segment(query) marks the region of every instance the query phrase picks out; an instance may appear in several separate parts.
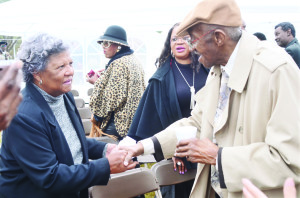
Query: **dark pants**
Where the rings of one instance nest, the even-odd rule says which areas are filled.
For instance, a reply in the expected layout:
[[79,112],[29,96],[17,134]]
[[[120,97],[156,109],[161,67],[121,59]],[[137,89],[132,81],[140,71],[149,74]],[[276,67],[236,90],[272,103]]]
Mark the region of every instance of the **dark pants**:
[[103,132],[107,134],[116,136],[118,139],[118,141],[121,141],[123,139],[118,133],[115,126],[114,122],[114,118],[110,120],[106,128]]

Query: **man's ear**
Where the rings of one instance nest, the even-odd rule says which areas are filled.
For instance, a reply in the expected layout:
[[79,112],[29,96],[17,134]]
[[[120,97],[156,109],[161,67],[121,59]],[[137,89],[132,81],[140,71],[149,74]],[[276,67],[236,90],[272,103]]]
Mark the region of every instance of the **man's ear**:
[[288,29],[287,31],[287,35],[290,36],[291,34],[291,29]]
[[216,29],[213,34],[214,38],[214,42],[215,42],[217,46],[222,46],[224,43],[226,36],[225,32],[224,31],[220,29]]

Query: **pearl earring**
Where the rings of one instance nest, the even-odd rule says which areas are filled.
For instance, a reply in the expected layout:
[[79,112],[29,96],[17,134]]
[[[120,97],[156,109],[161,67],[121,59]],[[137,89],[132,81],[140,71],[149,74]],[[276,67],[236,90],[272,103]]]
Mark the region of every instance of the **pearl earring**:
[[121,46],[118,46],[117,48],[117,52],[119,52],[121,50]]
[[39,81],[39,85],[42,85],[43,82],[42,79]]

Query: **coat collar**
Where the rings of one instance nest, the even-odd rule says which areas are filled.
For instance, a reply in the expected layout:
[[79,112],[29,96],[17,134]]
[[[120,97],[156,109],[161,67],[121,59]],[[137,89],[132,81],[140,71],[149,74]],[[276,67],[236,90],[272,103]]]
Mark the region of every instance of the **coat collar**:
[[150,79],[149,81],[153,79],[159,80],[160,81],[164,80],[164,76],[171,70],[170,61],[171,63],[171,57],[169,56],[166,60],[157,70]]
[[296,43],[298,43],[298,41],[295,37],[285,48],[286,48]]
[[[246,86],[249,75],[251,70],[254,54],[253,52],[256,52],[255,48],[256,48],[258,40],[253,36],[253,37],[248,33],[243,31],[236,57],[232,70],[228,83],[228,86],[233,90],[241,94],[246,87]],[[210,123],[213,125],[217,106],[218,104],[220,86],[221,74],[221,70],[220,66],[214,66],[211,70],[208,77],[205,87],[202,89],[205,89],[205,96],[207,101],[204,103],[206,104],[205,113]]]
[[255,55],[257,44],[259,42],[255,37],[244,31],[243,31],[242,35],[240,39],[240,46],[239,46],[235,62],[228,82],[228,86],[233,90],[234,90],[239,93],[241,93],[245,89],[246,85],[251,69],[254,55]]

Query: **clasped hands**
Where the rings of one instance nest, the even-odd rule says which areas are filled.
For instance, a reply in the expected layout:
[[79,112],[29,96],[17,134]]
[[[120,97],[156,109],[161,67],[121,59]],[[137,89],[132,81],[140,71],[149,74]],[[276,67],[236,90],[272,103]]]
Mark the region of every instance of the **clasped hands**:
[[[206,138],[202,139],[192,138],[193,139],[189,139],[181,140],[181,141],[177,143],[176,148],[174,155],[176,157],[183,158],[181,157],[186,157],[188,161],[195,163],[211,164],[214,165],[216,164],[216,160],[219,148],[219,147],[214,144],[213,142]],[[143,154],[144,152],[144,148],[143,146],[140,142],[132,146],[117,146],[118,150],[123,150],[126,154],[126,155],[124,159],[124,166],[129,167],[131,167],[132,163],[136,162],[132,162],[132,158]]]

